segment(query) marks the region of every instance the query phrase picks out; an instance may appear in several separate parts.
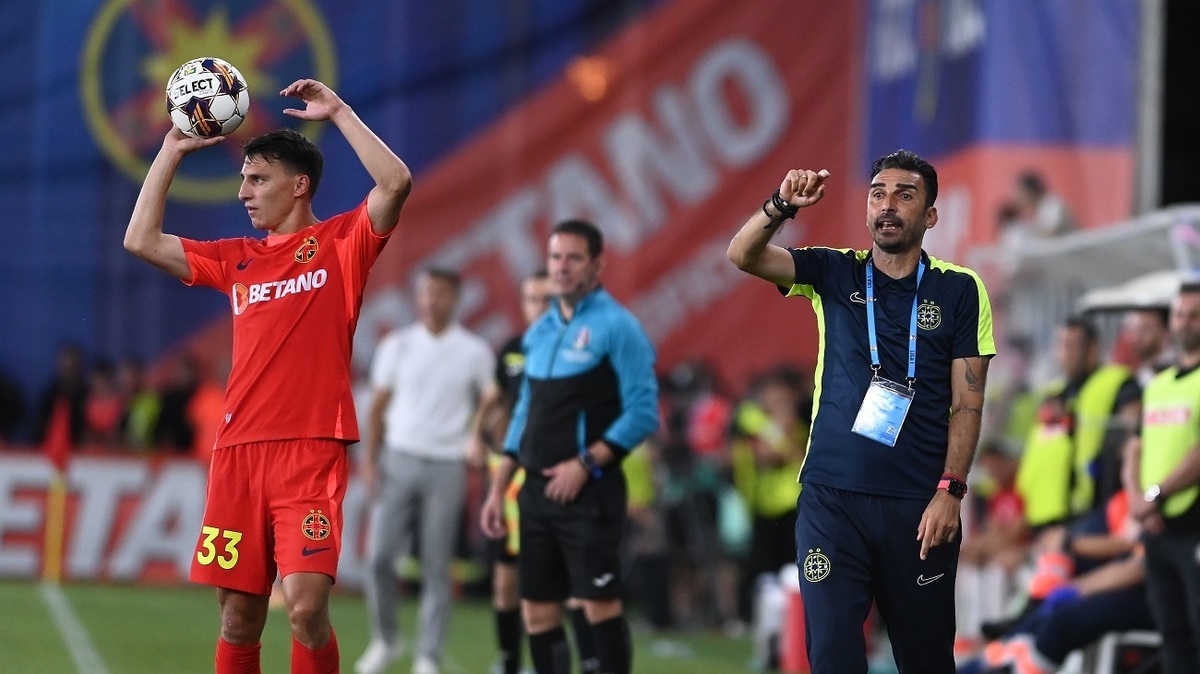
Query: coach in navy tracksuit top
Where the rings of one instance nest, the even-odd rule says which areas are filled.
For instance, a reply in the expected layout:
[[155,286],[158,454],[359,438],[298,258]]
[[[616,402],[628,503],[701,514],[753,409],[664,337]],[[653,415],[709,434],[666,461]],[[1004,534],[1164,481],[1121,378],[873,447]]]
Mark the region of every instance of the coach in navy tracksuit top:
[[823,197],[827,172],[791,170],[774,196],[745,224],[730,244],[729,257],[739,268],[777,284],[787,295],[808,297],[817,315],[820,335],[813,423],[797,507],[796,545],[806,617],[809,659],[814,674],[853,674],[867,671],[862,625],[875,600],[887,626],[897,665],[901,674],[949,674],[954,672],[954,585],[959,546],[960,503],[979,434],[988,359],[995,354],[990,307],[984,287],[975,272],[930,257],[921,249],[924,233],[936,224],[937,175],[931,164],[903,149],[874,162],[868,196],[867,224],[874,243],[870,250],[786,249],[767,243],[782,222]]
[[571,219],[556,226],[550,238],[547,269],[558,300],[524,333],[525,373],[505,442],[505,453],[482,511],[482,528],[491,536],[503,535],[502,493],[518,463],[527,471],[518,499],[520,518],[519,588],[534,667],[539,674],[570,674],[569,648],[561,624],[561,603],[570,596],[582,600],[594,639],[602,673],[629,674],[632,648],[622,606],[619,548],[626,521],[627,494],[620,461],[658,427],[658,394],[653,345],[635,317],[599,285],[602,247],[601,233],[590,223]]

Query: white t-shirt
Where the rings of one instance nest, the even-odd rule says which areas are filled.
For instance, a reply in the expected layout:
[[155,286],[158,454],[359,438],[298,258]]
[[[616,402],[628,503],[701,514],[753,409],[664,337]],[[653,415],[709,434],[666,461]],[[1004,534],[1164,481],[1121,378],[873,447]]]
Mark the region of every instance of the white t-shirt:
[[457,324],[452,324],[435,336],[421,322],[391,332],[379,343],[371,367],[371,382],[375,388],[389,390],[392,398],[384,414],[384,442],[387,449],[427,458],[443,460],[462,460],[465,456],[471,421],[481,395],[495,383],[495,356],[489,345],[481,338]]

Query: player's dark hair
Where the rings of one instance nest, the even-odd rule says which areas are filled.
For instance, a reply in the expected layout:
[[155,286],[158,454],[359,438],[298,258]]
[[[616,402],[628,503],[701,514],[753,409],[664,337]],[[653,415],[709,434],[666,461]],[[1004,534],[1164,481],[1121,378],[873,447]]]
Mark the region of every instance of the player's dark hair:
[[1094,344],[1098,342],[1099,338],[1099,334],[1095,324],[1090,320],[1082,316],[1070,316],[1063,321],[1063,327],[1066,328],[1079,330],[1083,335],[1087,344]]
[[1179,292],[1180,295],[1185,294],[1200,293],[1200,281],[1186,281],[1181,284]]
[[526,280],[533,280],[537,281],[549,279],[549,274],[547,268],[537,268],[526,276]]
[[319,149],[311,141],[301,134],[291,129],[280,129],[252,138],[243,145],[243,158],[254,158],[261,157],[269,163],[279,162],[296,173],[309,176],[309,191],[310,199],[315,193],[322,177],[323,165],[323,156]]
[[445,282],[450,285],[456,293],[461,289],[462,279],[460,274],[450,269],[439,267],[428,267],[422,271],[428,278],[440,280]]
[[579,219],[570,219],[558,223],[552,230],[551,234],[571,234],[583,237],[587,243],[589,254],[593,259],[603,253],[603,236],[599,229],[593,224],[587,221]]
[[918,155],[908,150],[901,149],[881,157],[872,164],[870,178],[875,178],[883,169],[894,168],[915,172],[921,175],[925,182],[926,188],[925,208],[931,208],[935,204],[938,193],[938,180],[937,173],[933,165]]

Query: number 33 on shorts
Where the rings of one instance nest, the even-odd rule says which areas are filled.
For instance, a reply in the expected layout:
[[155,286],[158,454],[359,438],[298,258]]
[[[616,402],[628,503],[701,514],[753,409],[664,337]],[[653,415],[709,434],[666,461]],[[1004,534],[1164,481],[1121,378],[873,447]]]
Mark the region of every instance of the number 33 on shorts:
[[[223,569],[228,570],[233,568],[238,560],[238,552],[236,547],[242,538],[242,533],[229,530],[221,530],[215,527],[203,526],[201,531],[203,538],[200,544],[202,549],[197,551],[196,558],[200,565],[207,566],[215,561]],[[215,541],[219,537],[224,539],[219,553]]]

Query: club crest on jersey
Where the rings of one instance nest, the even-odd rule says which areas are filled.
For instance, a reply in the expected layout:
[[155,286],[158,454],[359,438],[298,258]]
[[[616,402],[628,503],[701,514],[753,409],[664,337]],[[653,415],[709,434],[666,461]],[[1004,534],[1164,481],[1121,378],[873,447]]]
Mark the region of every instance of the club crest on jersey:
[[829,574],[831,570],[831,563],[828,557],[822,553],[820,548],[809,549],[808,553],[804,560],[802,570],[805,580],[815,583],[824,580]]
[[917,325],[920,329],[928,331],[936,329],[940,325],[942,318],[940,309],[932,300],[927,299],[922,300],[917,310]]
[[297,250],[294,257],[297,263],[307,263],[313,259],[319,250],[318,242],[315,236],[308,236]]
[[302,523],[302,530],[305,536],[314,541],[320,541],[326,539],[331,532],[332,528],[329,519],[323,514],[321,510],[310,510],[310,512],[304,519]]
[[572,343],[574,349],[581,350],[585,348],[590,343],[590,331],[588,327],[583,326],[576,335]]

